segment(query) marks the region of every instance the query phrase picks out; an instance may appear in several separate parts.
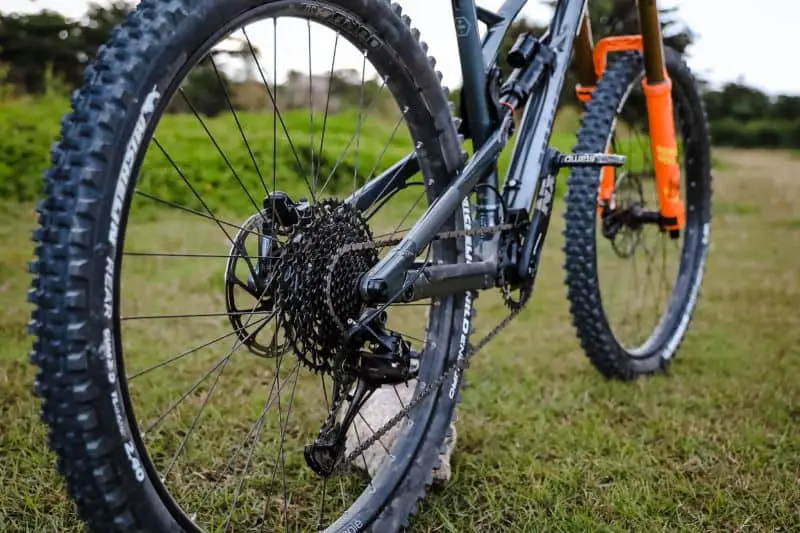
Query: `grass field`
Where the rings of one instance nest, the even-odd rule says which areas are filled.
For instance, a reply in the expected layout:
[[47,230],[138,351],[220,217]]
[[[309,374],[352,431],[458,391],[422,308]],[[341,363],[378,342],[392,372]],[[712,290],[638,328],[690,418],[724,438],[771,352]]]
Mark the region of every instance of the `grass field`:
[[[628,384],[605,381],[585,360],[571,329],[562,280],[561,219],[555,219],[533,303],[514,324],[480,354],[468,373],[469,381],[458,422],[459,440],[454,459],[454,479],[447,487],[434,489],[413,524],[417,531],[797,531],[800,527],[800,296],[800,180],[800,161],[783,152],[720,152],[716,176],[712,247],[705,284],[693,325],[677,360],[667,375]],[[30,341],[24,332],[30,310],[24,298],[30,280],[24,268],[33,251],[27,238],[35,222],[32,204],[0,207],[0,443],[0,531],[81,531],[46,445],[46,433],[38,418],[38,405],[30,392],[34,372],[27,362]],[[134,230],[164,246],[193,240],[194,226],[144,222]],[[480,299],[479,328],[493,325],[503,312],[496,298]],[[187,288],[202,287],[216,278],[209,272],[205,276],[180,278]],[[241,394],[261,383],[241,368]],[[242,397],[235,393],[213,414],[222,418]],[[144,288],[153,271],[143,270],[134,291]],[[203,301],[186,300],[188,308]],[[167,394],[169,381],[158,390]]]

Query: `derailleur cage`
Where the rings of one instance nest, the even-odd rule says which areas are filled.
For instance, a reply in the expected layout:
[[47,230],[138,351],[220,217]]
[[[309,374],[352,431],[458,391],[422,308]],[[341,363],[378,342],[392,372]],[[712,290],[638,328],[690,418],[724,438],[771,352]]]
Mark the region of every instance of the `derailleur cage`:
[[401,335],[385,328],[387,316],[384,310],[367,308],[359,321],[347,321],[350,328],[344,335],[346,354],[340,369],[348,384],[358,380],[355,389],[340,400],[348,399],[347,407],[339,422],[335,418],[340,402],[332,409],[327,422],[323,426],[314,442],[304,447],[304,455],[308,466],[317,474],[326,478],[331,476],[343,458],[346,445],[346,434],[358,413],[374,391],[384,385],[400,384],[416,377],[419,367],[419,355],[412,351],[409,342],[403,339]]
[[324,478],[328,478],[332,475],[344,456],[347,432],[358,413],[377,387],[369,384],[362,380],[357,385],[352,394],[348,395],[349,404],[340,422],[335,421],[336,412],[332,410],[327,421],[320,431],[318,436],[313,443],[304,446],[304,455],[307,465],[316,473]]
[[350,328],[345,334],[345,342],[350,352],[357,355],[345,361],[345,371],[372,385],[378,386],[403,383],[415,377],[418,370],[419,356],[412,351],[409,343],[401,335],[386,328],[387,315],[385,311],[368,308],[363,312],[360,321],[349,321]]

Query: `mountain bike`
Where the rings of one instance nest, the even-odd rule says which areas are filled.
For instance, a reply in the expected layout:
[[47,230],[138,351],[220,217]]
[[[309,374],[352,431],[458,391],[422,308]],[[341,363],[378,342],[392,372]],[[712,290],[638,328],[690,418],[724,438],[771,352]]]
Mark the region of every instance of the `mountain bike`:
[[[557,196],[557,175],[568,167],[564,231],[568,295],[579,340],[590,360],[604,376],[628,380],[664,369],[678,350],[696,304],[709,244],[711,182],[708,128],[696,81],[677,53],[663,46],[656,1],[638,1],[641,34],[601,39],[595,47],[585,0],[558,1],[549,30],[541,36],[522,34],[508,54],[511,75],[502,76],[497,51],[526,0],[509,0],[495,13],[475,6],[473,0],[452,0],[463,79],[459,117],[421,38],[399,6],[379,0],[144,0],[99,52],[65,118],[40,206],[33,281],[32,361],[39,369],[36,386],[59,466],[82,519],[97,531],[255,530],[395,531],[406,525],[429,486],[450,430],[469,361],[521,313],[530,299]],[[586,104],[574,152],[565,154],[548,146],[570,63],[578,78],[577,96]],[[507,310],[481,339],[472,339],[478,293]],[[497,159],[513,138],[510,167],[501,183]]]

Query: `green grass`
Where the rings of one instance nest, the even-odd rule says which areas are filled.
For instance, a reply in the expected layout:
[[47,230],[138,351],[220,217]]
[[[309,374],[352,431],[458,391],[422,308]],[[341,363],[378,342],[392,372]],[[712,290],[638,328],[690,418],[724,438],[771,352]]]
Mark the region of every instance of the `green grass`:
[[36,198],[41,188],[41,177],[50,162],[50,148],[59,133],[59,119],[68,107],[68,102],[62,98],[27,98],[22,100],[0,101],[0,121],[4,134],[0,136],[0,197],[9,200],[17,200],[30,201]]
[[[800,337],[797,206],[800,201],[799,162],[782,152],[719,152],[711,252],[704,289],[690,333],[669,374],[627,385],[604,380],[586,361],[573,335],[562,282],[562,219],[554,219],[534,300],[516,322],[477,357],[467,374],[469,382],[459,416],[453,480],[446,487],[433,489],[413,524],[418,531],[790,531],[800,529],[800,432]],[[24,302],[29,280],[24,268],[33,251],[27,238],[36,221],[31,203],[9,204],[0,207],[0,475],[0,531],[81,531],[46,444],[46,431],[38,419],[38,402],[29,394],[34,374],[26,359],[31,343],[24,331],[31,307]],[[191,460],[177,472],[187,488],[219,472],[219,450],[231,445],[259,404],[274,372],[269,362],[245,356],[226,375],[228,389],[204,422],[204,441],[191,447]],[[206,268],[160,259],[130,267],[123,314],[221,308],[221,264]],[[166,217],[145,211],[133,228],[129,245],[136,249],[217,252],[227,244],[211,227],[180,215]],[[195,345],[227,327],[220,318],[160,329],[130,327],[134,369],[164,357],[153,347]],[[179,372],[151,376],[133,392],[153,406],[162,406],[193,382],[213,360],[204,355],[182,364]],[[186,174],[217,190],[228,215],[239,221],[250,211],[243,201],[222,197],[220,176],[229,175],[213,152],[178,150]],[[370,124],[371,135],[358,164],[360,176],[373,167],[394,123]],[[151,153],[143,190],[181,194],[168,179],[159,153]],[[479,332],[493,326],[505,312],[495,294],[479,299]],[[314,428],[320,417],[309,385],[296,407],[296,424]],[[192,139],[178,117],[165,124],[164,143],[178,147]],[[261,147],[271,145],[272,133],[258,128],[259,116],[245,116],[245,128],[263,132],[247,136]],[[239,133],[218,119],[209,122],[223,146],[236,143]],[[331,153],[346,146],[348,135],[332,126]],[[266,485],[252,483],[245,498],[260,501]],[[384,158],[388,164],[405,150],[401,137]],[[240,150],[232,161],[236,168],[248,168],[249,155]],[[291,159],[278,157],[279,175],[291,173]],[[558,134],[554,142],[564,150],[572,144],[570,134]],[[266,451],[254,459],[255,467],[270,468]],[[175,447],[175,434],[163,434],[162,445]],[[246,172],[246,186],[258,185],[256,172]],[[258,160],[271,167],[271,153],[257,152]],[[406,310],[402,318],[410,326],[420,317]],[[289,512],[301,516],[305,510],[300,499]],[[339,191],[348,191],[350,176],[335,184]],[[190,408],[175,417],[186,425],[192,412]],[[386,216],[395,220],[405,212],[400,206]],[[340,123],[352,131],[352,117],[343,116]],[[389,229],[388,220],[377,220],[377,231]],[[276,429],[276,420],[269,420],[264,431]],[[295,443],[305,442],[306,435],[296,434]],[[322,168],[336,163],[326,156]],[[201,476],[188,474],[196,465]]]
[[[203,196],[230,209],[249,208],[250,202],[237,187],[227,187],[233,178],[229,165],[236,169],[254,169],[253,159],[258,164],[257,171],[240,172],[238,176],[247,189],[256,190],[270,187],[273,174],[282,182],[291,181],[287,192],[301,194],[305,191],[304,179],[312,184],[315,177],[331,191],[340,193],[352,190],[353,176],[366,177],[382,171],[411,151],[411,141],[404,123],[397,128],[399,118],[373,112],[361,115],[355,110],[341,112],[324,119],[318,110],[312,127],[308,110],[284,111],[280,120],[274,121],[271,113],[238,113],[238,119],[250,145],[250,151],[243,148],[242,135],[230,113],[205,119],[206,127],[228,159],[222,158],[192,115],[170,115],[161,121],[154,135]],[[39,196],[42,175],[49,165],[51,148],[59,133],[58,118],[68,110],[68,103],[64,99],[53,97],[0,102],[0,124],[15,134],[0,137],[0,198],[31,202]],[[172,168],[160,151],[151,145],[139,184],[145,190],[199,209],[200,205],[181,181],[176,179]],[[564,111],[552,144],[563,152],[571,148],[577,115],[570,109]],[[508,149],[500,159],[501,174],[507,169],[511,153]],[[356,135],[360,128],[367,135]],[[326,136],[322,140],[323,124]]]

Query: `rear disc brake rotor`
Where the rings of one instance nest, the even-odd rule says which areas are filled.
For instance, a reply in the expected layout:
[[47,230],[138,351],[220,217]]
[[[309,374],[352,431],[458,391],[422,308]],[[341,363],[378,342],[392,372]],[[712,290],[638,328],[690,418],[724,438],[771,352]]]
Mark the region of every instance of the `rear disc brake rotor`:
[[266,231],[271,224],[265,223],[267,216],[264,212],[252,216],[242,224],[234,239],[226,265],[225,278],[225,298],[229,321],[240,342],[252,353],[260,357],[271,358],[279,356],[288,350],[289,346],[275,319],[275,267],[286,237],[279,229],[271,232]]

